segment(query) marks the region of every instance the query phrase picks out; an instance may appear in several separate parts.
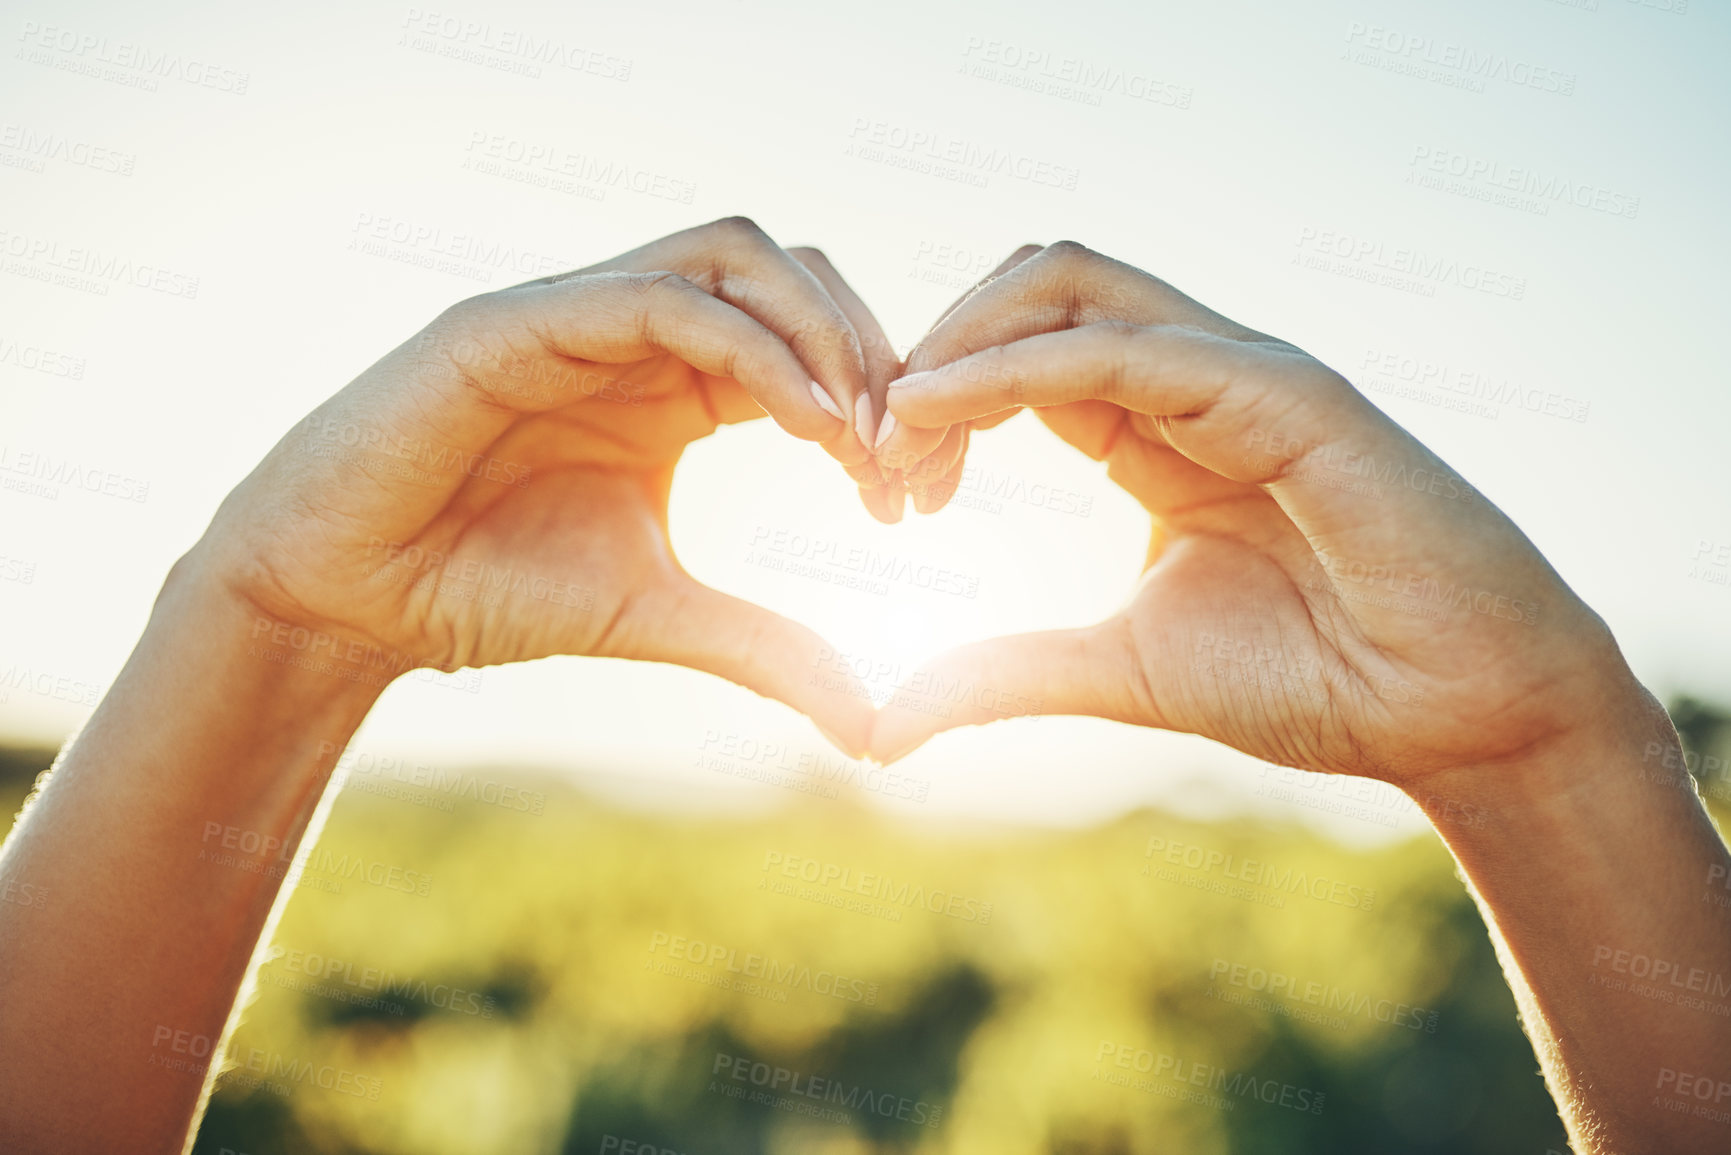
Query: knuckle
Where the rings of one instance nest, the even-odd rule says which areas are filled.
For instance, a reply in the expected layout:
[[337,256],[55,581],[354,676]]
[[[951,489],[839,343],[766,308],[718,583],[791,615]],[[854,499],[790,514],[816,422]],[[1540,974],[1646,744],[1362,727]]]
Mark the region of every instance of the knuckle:
[[741,215],[735,215],[716,220],[708,226],[709,230],[726,241],[734,243],[760,243],[767,240],[767,233],[751,218]]
[[461,330],[471,326],[491,312],[496,306],[496,293],[490,292],[463,299],[452,304],[442,311],[437,318],[437,323],[449,328]]
[[1094,251],[1077,242],[1069,240],[1060,240],[1045,248],[1042,252],[1053,260],[1069,263],[1080,263],[1094,260],[1098,255]]
[[1072,312],[1071,323],[1076,323],[1077,305],[1084,285],[1092,279],[1091,273],[1099,258],[1098,254],[1074,241],[1061,240],[1039,250],[1036,254],[1010,270],[1006,277],[1016,283],[1023,294],[1068,301]]
[[675,293],[682,294],[698,287],[679,273],[666,270],[650,272],[627,274],[624,283],[628,288],[644,295]]
[[1113,318],[1095,322],[1087,327],[1090,331],[1108,339],[1128,343],[1139,340],[1146,335],[1146,328],[1124,319]]

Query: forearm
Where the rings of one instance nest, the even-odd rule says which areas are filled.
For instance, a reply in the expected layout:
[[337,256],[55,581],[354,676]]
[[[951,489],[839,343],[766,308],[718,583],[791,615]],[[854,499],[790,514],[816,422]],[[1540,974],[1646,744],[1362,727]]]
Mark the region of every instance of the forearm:
[[284,663],[248,608],[218,592],[185,562],[170,577],[138,646],[103,702],[63,756],[0,853],[0,883],[29,884],[39,904],[0,904],[0,1143],[6,1151],[180,1150],[247,968],[338,755],[383,687],[383,677],[345,678]]
[[1593,737],[1519,767],[1478,768],[1429,785],[1422,800],[1467,876],[1486,917],[1547,1078],[1579,1152],[1717,1152],[1731,1147],[1731,957],[1731,858],[1688,781],[1672,727],[1650,696],[1634,691],[1599,704],[1604,723]]

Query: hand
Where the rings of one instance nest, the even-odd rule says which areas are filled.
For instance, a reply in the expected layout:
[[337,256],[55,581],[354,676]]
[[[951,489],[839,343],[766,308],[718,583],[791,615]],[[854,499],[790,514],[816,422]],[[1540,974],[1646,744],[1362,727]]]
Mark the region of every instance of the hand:
[[[906,496],[912,495],[917,513],[928,514],[940,511],[953,496],[962,480],[971,431],[991,428],[1016,413],[1011,409],[972,420],[934,429],[902,425],[892,419],[879,423],[869,444],[885,488],[885,497],[867,502],[868,508],[886,522],[900,522]],[[1024,246],[987,274],[974,287],[951,303],[938,318],[940,323],[974,294],[1037,250],[1039,246]],[[898,361],[886,380],[886,385],[901,375],[905,367]],[[878,500],[886,503],[891,516],[878,515]],[[880,404],[875,412],[888,413],[885,405]]]
[[276,627],[266,638],[314,637],[329,651],[375,648],[401,663],[457,669],[565,653],[674,662],[719,675],[806,712],[849,753],[861,751],[871,718],[868,697],[807,684],[823,642],[803,626],[697,583],[682,570],[668,543],[667,501],[672,472],[687,444],[723,425],[768,414],[794,436],[820,442],[871,486],[882,484],[851,419],[856,400],[898,368],[875,321],[817,251],[784,252],[748,220],[731,219],[679,233],[602,264],[463,301],[369,369],[290,432],[223,504],[208,532],[185,562]]
[[[1298,349],[1214,314],[1152,276],[1071,243],[1022,251],[996,276],[947,315],[909,356],[909,374],[891,385],[888,407],[900,424],[930,442],[958,423],[1032,406],[1055,432],[1096,460],[1153,515],[1153,533],[1141,582],[1124,610],[1096,626],[993,640],[952,651],[924,674],[985,688],[989,701],[1036,703],[1029,712],[1091,715],[1211,737],[1268,761],[1310,770],[1371,776],[1408,788],[1438,769],[1513,763],[1578,729],[1617,696],[1638,692],[1608,632],[1505,516],[1332,371]],[[902,694],[877,717],[871,750],[884,761],[903,756],[939,730],[999,716],[977,705],[937,719]]]

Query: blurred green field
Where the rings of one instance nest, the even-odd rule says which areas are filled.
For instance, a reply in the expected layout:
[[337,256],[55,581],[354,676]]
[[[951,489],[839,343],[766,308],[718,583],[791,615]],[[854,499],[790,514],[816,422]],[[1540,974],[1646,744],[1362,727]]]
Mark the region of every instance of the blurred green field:
[[[198,1152],[537,1153],[945,1152],[966,1155],[1037,1153],[1473,1152],[1535,1155],[1567,1149],[1477,913],[1434,836],[1359,854],[1291,826],[1195,823],[1148,810],[1088,831],[968,830],[890,822],[854,800],[803,800],[769,817],[689,819],[624,812],[522,769],[476,767],[465,785],[393,797],[388,773],[353,775],[282,920],[198,1141]],[[1694,721],[1696,740],[1725,742],[1724,716],[1705,712]],[[14,770],[39,769],[44,753],[13,752]],[[5,779],[13,812],[30,778]]]

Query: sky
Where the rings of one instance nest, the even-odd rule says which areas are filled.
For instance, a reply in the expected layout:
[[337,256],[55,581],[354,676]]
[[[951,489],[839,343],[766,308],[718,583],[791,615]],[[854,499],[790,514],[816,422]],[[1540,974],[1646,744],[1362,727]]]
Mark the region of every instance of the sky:
[[[1731,702],[1731,402],[1725,345],[1730,19],[1722,0],[1397,0],[1096,4],[478,4],[438,7],[346,2],[283,6],[0,3],[0,740],[58,741],[80,724],[135,642],[168,566],[196,540],[221,498],[298,418],[456,300],[527,278],[479,254],[506,250],[532,274],[577,267],[721,215],[748,214],[781,243],[822,246],[904,349],[954,297],[1021,242],[1073,239],[1159,275],[1225,315],[1297,343],[1341,371],[1509,513],[1615,631],[1637,674],[1655,691]],[[1146,517],[1104,474],[1025,415],[973,441],[970,479],[943,514],[877,526],[828,457],[758,421],[693,445],[674,480],[671,534],[684,565],[702,580],[810,624],[847,656],[893,672],[972,638],[1097,621],[1132,589],[1146,542]],[[788,801],[754,772],[836,755],[797,713],[710,677],[666,666],[562,658],[393,685],[357,738],[351,757],[455,768],[476,760],[555,768],[632,804],[725,811]],[[1345,839],[1376,840],[1417,828],[1412,810],[1376,787],[1293,778],[1202,740],[1083,719],[1045,718],[943,735],[898,766],[901,785],[860,773],[867,803],[919,820],[1077,824],[1154,802],[1198,814],[1263,813],[1317,824]],[[816,538],[962,574],[959,589],[850,590],[764,565],[762,543]],[[95,490],[20,475],[29,454],[73,463]],[[1387,275],[1411,252],[1440,275]],[[97,262],[64,283],[74,250]]]

